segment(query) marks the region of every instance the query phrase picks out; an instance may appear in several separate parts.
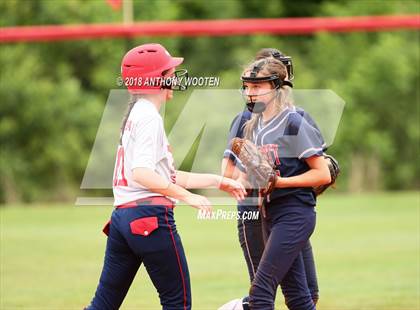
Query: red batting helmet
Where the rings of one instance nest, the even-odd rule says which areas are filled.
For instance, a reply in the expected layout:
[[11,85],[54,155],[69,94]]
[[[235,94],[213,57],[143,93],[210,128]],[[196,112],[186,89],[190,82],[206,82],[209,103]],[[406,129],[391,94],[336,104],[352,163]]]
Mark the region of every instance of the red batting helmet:
[[151,43],[138,46],[132,49],[126,53],[122,60],[121,69],[121,73],[124,85],[125,85],[130,93],[143,94],[151,94],[158,93],[162,87],[157,82],[155,86],[151,81],[161,79],[163,72],[179,65],[183,62],[183,58],[179,57],[172,57],[166,49],[160,44]]

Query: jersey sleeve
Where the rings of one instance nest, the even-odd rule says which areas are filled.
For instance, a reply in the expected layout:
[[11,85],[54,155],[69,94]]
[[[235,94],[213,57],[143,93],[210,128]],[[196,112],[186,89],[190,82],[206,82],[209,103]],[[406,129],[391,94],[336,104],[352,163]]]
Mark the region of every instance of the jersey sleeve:
[[[320,132],[322,132],[321,131],[318,125],[309,113],[308,113],[302,109],[300,109],[298,113],[300,112],[300,113],[303,117],[309,124],[310,125]],[[322,145],[324,153],[327,149],[327,146],[321,133]],[[298,112],[298,109],[297,110]]]
[[158,117],[152,117],[145,120],[144,119],[138,122],[135,129],[134,139],[133,154],[131,166],[131,170],[137,168],[148,168],[155,170],[157,163],[159,159],[159,155],[162,151],[162,144],[163,130],[161,122]]
[[296,157],[300,159],[305,159],[315,155],[320,156],[323,154],[323,150],[325,145],[324,140],[321,133],[319,129],[310,124],[306,119],[297,113],[293,113],[288,121],[288,125],[285,130],[285,135],[287,138],[289,147],[291,152],[289,157]]

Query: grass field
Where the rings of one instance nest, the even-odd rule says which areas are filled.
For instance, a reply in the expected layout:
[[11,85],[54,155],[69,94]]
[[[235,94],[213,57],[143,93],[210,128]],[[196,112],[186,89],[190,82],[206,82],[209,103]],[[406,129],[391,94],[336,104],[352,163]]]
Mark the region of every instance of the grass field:
[[[333,310],[371,310],[375,309],[404,310],[420,309],[419,281],[420,277],[420,204],[418,192],[405,193],[388,193],[350,196],[329,194],[319,200],[317,228],[312,238],[318,271],[321,298],[318,309]],[[12,207],[0,208],[1,223],[0,252],[1,258],[0,309],[82,309],[90,300],[94,293],[101,270],[106,239],[100,230],[112,211],[110,207],[75,207],[71,205],[50,205],[46,206]],[[236,224],[233,220],[206,221],[197,220],[195,210],[181,205],[176,211],[176,218],[189,261],[193,295],[193,309],[215,309],[224,302],[246,294],[249,286],[246,268],[237,239]],[[143,267],[135,280],[121,309],[160,309],[158,297]],[[280,291],[276,303],[278,309],[286,309]]]

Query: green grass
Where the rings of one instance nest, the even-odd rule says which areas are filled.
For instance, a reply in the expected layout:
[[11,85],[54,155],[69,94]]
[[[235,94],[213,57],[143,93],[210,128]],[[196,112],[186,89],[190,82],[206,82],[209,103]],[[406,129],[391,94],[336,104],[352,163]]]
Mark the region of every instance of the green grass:
[[[318,309],[333,310],[351,309],[358,310],[388,309],[397,310],[419,309],[420,221],[420,204],[418,192],[343,196],[328,194],[321,198],[317,207],[318,217],[317,227],[312,239],[318,271],[321,298]],[[13,206],[1,209],[0,236],[1,279],[0,286],[0,309],[81,309],[88,304],[94,293],[101,270],[106,238],[100,230],[111,213],[111,207],[76,207],[69,205],[50,205],[25,207]],[[237,238],[235,221],[209,221],[197,220],[195,210],[181,205],[176,211],[176,219],[188,258],[192,284],[194,309],[215,309],[224,302],[246,294],[249,288],[247,272]],[[160,309],[158,297],[143,267],[135,280],[121,309]],[[280,290],[276,303],[278,309],[285,309]]]

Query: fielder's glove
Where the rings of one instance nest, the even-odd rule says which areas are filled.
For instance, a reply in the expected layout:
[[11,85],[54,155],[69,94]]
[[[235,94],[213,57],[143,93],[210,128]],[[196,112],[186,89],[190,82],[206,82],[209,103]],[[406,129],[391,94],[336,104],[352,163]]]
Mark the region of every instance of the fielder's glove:
[[267,195],[271,193],[275,186],[277,176],[275,170],[273,166],[261,153],[258,149],[257,146],[250,141],[246,139],[238,138],[233,138],[231,141],[231,147],[232,151],[240,160],[245,167],[247,171],[248,178],[254,179],[256,185],[261,192],[265,195]]

